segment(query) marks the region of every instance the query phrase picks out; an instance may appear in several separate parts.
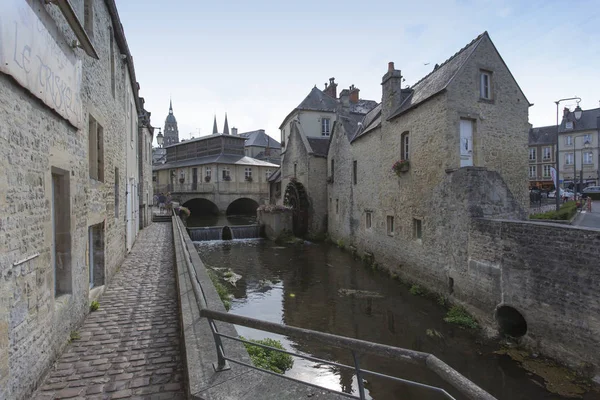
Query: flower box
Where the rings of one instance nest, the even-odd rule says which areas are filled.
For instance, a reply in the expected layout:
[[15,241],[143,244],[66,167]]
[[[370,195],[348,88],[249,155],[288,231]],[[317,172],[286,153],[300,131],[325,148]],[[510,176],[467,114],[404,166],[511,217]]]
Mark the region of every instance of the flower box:
[[393,164],[392,169],[399,177],[402,173],[408,172],[410,165],[408,160],[400,160],[396,162]]
[[207,183],[211,181],[211,176],[207,175],[206,175],[204,179]]

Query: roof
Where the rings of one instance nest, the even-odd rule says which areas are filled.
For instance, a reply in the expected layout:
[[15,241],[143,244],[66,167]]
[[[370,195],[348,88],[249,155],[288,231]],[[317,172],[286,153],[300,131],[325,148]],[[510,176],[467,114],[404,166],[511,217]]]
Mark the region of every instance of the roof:
[[538,145],[549,145],[556,144],[557,138],[557,125],[551,125],[553,126],[536,127],[529,129],[529,146]]
[[364,115],[371,111],[372,109],[378,105],[377,101],[371,100],[359,99],[357,103],[350,103],[350,112],[355,113],[362,114]]
[[160,165],[153,166],[154,171],[176,168],[186,167],[198,165],[213,164],[225,164],[244,165],[261,167],[259,166],[268,167],[279,168],[279,165],[274,164],[245,156],[240,156],[225,154],[219,154],[219,155],[196,158],[193,159],[167,163]]
[[247,147],[251,146],[266,147],[277,149],[281,149],[280,143],[265,133],[266,132],[262,129],[259,130],[246,132],[238,134],[246,139],[245,146]]
[[381,125],[381,110],[382,106],[381,103],[374,108],[366,115],[364,117],[354,135],[350,140],[352,142],[357,139],[377,128]]
[[[600,108],[595,108],[597,109],[583,110],[580,120],[576,120],[573,112],[569,112],[566,118],[563,118],[560,127],[560,133],[564,133],[581,131],[590,130],[600,130]],[[565,124],[567,120],[573,122],[573,129],[565,129]]]
[[319,156],[326,157],[328,149],[329,137],[323,137],[325,138],[317,137],[307,137],[308,142],[311,148],[314,155]]
[[267,180],[270,182],[280,182],[281,180],[281,168],[279,168],[268,177]]
[[183,141],[172,145],[166,146],[164,147],[167,148],[187,144],[194,142],[200,141],[221,136],[225,136],[228,138],[241,139],[245,140],[245,138],[233,135],[218,133],[220,134],[216,134],[201,136],[201,137]]

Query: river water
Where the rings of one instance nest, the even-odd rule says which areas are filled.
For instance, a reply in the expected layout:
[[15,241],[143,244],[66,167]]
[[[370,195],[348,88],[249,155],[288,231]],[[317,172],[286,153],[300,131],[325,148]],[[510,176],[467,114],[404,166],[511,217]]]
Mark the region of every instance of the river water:
[[[243,277],[231,288],[234,297],[230,312],[236,314],[425,352],[432,353],[500,400],[567,399],[546,390],[542,379],[528,372],[507,356],[493,353],[501,348],[498,343],[483,340],[476,332],[464,330],[443,321],[446,309],[431,299],[411,294],[406,286],[377,271],[371,271],[349,254],[330,244],[305,244],[280,246],[263,239],[196,242],[196,248],[208,268],[230,269]],[[356,377],[349,371],[296,358],[292,369],[285,374],[336,390],[357,394]],[[280,340],[286,349],[352,366],[352,354],[348,351],[237,326],[239,334],[254,339],[269,337]],[[405,365],[381,358],[362,355],[360,359],[361,367],[395,376],[443,387],[458,399],[463,398],[453,389],[431,373],[412,365]],[[380,378],[366,376],[368,395],[372,399],[437,400],[443,396]],[[598,399],[597,394],[588,393],[584,399]]]

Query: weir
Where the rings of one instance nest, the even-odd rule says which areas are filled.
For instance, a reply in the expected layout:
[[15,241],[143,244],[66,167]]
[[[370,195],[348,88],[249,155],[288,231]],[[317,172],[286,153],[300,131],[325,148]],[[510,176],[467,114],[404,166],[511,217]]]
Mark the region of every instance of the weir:
[[192,241],[205,241],[222,240],[241,239],[260,238],[260,225],[256,224],[254,225],[224,226],[202,227],[189,227],[187,228]]

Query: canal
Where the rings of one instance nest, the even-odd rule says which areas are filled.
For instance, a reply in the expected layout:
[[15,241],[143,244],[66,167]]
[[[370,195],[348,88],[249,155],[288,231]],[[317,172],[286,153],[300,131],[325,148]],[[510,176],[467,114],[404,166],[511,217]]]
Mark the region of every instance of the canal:
[[[508,356],[495,353],[502,348],[497,341],[486,341],[475,331],[464,330],[443,321],[447,309],[432,299],[410,293],[408,287],[381,272],[370,270],[348,253],[328,243],[308,243],[282,246],[263,239],[195,242],[195,246],[206,266],[222,273],[229,269],[242,277],[233,286],[229,285],[233,295],[231,313],[415,350],[434,354],[499,399],[513,400],[548,399],[567,399],[545,389],[544,380],[522,368]],[[349,371],[296,358],[288,375],[346,393],[358,393],[355,376]],[[237,326],[239,334],[248,338],[259,339],[270,337],[280,340],[285,348],[324,359],[352,365],[352,357],[349,351],[304,341],[291,340],[286,337]],[[452,393],[457,393],[431,373],[414,366],[371,356],[360,356],[361,367],[412,380],[444,387]],[[378,400],[399,399],[442,399],[439,395],[383,379],[366,376],[369,398]],[[596,391],[584,394],[583,399],[600,399]]]

